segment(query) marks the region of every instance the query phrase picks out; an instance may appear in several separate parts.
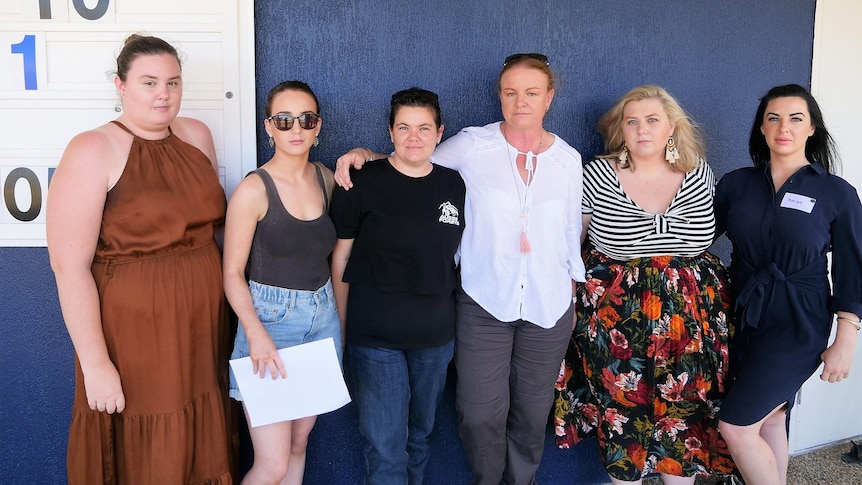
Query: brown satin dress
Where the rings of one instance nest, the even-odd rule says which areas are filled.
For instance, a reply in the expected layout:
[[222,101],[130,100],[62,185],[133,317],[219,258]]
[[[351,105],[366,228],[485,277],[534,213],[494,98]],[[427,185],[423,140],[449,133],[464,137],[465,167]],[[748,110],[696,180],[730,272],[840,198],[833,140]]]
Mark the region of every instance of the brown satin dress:
[[67,454],[69,484],[231,484],[224,398],[229,340],[219,252],[213,238],[214,229],[223,225],[226,206],[225,195],[208,158],[199,150],[171,133],[166,139],[152,141],[134,137],[125,170],[116,185],[108,192],[92,271],[100,298],[102,324],[109,355],[119,372],[127,405],[123,413],[111,415],[89,410],[80,364],[76,361],[76,387]]

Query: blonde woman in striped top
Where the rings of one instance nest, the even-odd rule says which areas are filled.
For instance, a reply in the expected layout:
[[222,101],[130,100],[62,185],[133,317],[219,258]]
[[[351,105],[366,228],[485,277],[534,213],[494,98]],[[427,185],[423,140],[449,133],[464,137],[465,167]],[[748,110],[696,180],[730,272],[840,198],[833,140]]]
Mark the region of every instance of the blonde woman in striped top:
[[604,136],[606,153],[584,168],[583,227],[589,241],[584,250],[587,283],[578,285],[576,324],[571,345],[558,382],[555,406],[557,444],[566,449],[596,430],[604,463],[613,484],[640,483],[648,473],[660,473],[665,484],[693,484],[695,475],[731,471],[732,465],[724,443],[718,437],[716,412],[724,392],[727,358],[729,293],[726,268],[708,251],[716,231],[713,211],[714,175],[703,158],[703,145],[697,129],[679,105],[662,87],[641,85],[625,95],[599,120],[598,131]]

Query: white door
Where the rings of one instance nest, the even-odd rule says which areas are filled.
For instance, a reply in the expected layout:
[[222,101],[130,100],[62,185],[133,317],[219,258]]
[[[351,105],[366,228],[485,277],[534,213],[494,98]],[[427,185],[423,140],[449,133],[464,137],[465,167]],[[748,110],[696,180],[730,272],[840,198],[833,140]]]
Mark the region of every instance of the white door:
[[0,5],[0,192],[0,246],[45,246],[44,211],[48,182],[65,146],[73,135],[116,118],[119,105],[111,74],[116,68],[115,60],[127,35],[136,32],[159,36],[176,46],[183,58],[184,94],[182,115],[201,119],[212,129],[219,162],[219,175],[223,186],[230,193],[245,172],[255,167],[253,21],[253,1],[249,0],[4,0]]
[[[862,75],[862,36],[859,32],[858,20],[862,18],[862,3],[855,0],[817,0],[816,7],[812,91],[822,109],[827,126],[837,143],[842,158],[844,178],[860,190],[862,186],[862,140],[859,135],[862,130],[862,98],[858,94],[859,79]],[[797,453],[847,438],[862,435],[862,420],[859,416],[859,404],[862,400],[862,332],[858,333],[855,359],[850,379],[838,384],[825,383],[818,378],[823,366],[804,384],[791,417],[789,442],[791,453]]]

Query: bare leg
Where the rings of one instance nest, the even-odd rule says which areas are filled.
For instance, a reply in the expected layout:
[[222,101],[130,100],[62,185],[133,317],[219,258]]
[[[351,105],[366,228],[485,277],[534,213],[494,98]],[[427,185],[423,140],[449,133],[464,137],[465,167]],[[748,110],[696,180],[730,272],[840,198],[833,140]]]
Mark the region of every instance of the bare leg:
[[281,484],[288,485],[301,484],[304,473],[305,458],[308,436],[315,422],[316,417],[305,418],[294,421],[290,421],[255,427],[251,427],[246,409],[246,418],[249,423],[249,429],[254,451],[254,461],[252,467],[242,480],[243,485],[274,485]]
[[276,485],[284,478],[288,470],[288,458],[290,451],[291,432],[292,428],[290,421],[255,427],[251,426],[247,411],[244,404],[245,413],[254,450],[254,461],[252,467],[242,480],[242,485],[250,485],[267,484]]
[[789,453],[786,423],[786,411],[782,408],[777,412],[768,417],[761,428],[761,436],[769,445],[775,455],[777,468],[781,485],[786,485],[788,463],[789,461]]
[[[759,485],[786,485],[787,453],[786,435],[783,430],[785,412],[783,403],[761,420],[748,426],[739,426],[720,421],[719,428],[721,433],[727,443],[733,459],[743,476],[744,482]],[[778,420],[782,429],[780,433],[775,428],[775,424]],[[783,435],[783,443],[778,443],[781,439],[779,434]]]
[[292,421],[292,432],[290,444],[290,454],[287,473],[279,485],[302,485],[304,474],[308,437],[316,421],[316,416],[313,416]]

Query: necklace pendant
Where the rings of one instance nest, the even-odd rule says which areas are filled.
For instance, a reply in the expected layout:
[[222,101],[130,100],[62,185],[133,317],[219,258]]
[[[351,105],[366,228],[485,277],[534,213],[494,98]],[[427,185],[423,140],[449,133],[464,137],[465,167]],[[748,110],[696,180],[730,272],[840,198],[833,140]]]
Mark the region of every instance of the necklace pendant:
[[531,248],[526,232],[522,232],[520,238],[520,243],[519,241],[520,249],[521,254],[527,254],[531,252]]

